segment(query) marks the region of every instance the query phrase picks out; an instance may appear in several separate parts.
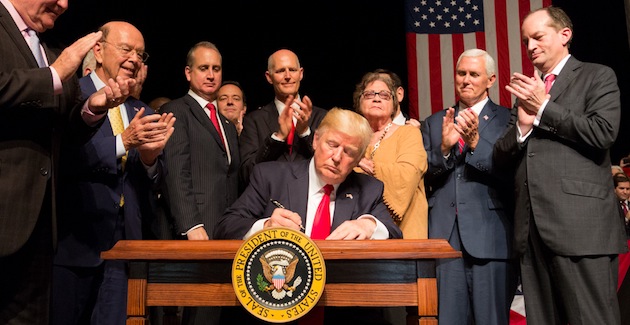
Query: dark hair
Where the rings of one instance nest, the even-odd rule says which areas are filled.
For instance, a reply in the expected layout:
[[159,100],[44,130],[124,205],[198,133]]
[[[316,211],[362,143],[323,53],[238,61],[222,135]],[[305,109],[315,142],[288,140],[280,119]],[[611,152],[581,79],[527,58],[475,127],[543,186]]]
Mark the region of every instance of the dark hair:
[[223,81],[220,88],[224,86],[225,85],[233,85],[237,87],[241,90],[242,94],[242,98],[243,102],[245,105],[246,107],[246,96],[243,88],[239,82],[237,81],[229,80],[225,80],[227,81]]
[[[552,27],[558,31],[564,28],[569,28],[573,33],[573,24],[570,18],[563,9],[552,5],[547,7],[546,7],[535,10],[529,13],[525,18],[526,18],[533,13],[540,11],[546,11],[550,18],[550,22],[549,26]],[[567,43],[567,47],[569,47],[572,40],[572,35]]]
[[614,185],[615,189],[617,187],[619,183],[626,182],[630,182],[630,178],[626,175],[623,173],[616,173],[613,177]]

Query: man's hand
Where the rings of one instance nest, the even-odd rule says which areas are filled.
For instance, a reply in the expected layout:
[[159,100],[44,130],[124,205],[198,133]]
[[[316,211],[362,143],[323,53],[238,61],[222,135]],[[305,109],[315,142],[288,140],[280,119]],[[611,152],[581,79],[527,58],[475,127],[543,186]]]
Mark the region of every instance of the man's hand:
[[130,96],[135,97],[133,98],[139,99],[143,88],[143,85],[146,79],[148,70],[148,66],[143,63],[140,63],[140,68],[137,72],[135,77],[136,83],[130,90]]
[[109,108],[116,107],[124,102],[129,95],[130,88],[134,86],[136,81],[132,78],[123,79],[123,78],[117,75],[116,80],[110,78],[107,82],[106,86],[91,95],[88,99],[87,104],[91,112],[98,115],[106,113]]
[[296,118],[296,131],[295,129],[296,134],[303,134],[309,127],[309,120],[312,113],[312,109],[313,105],[312,102],[308,96],[303,96],[302,101],[296,100],[292,101],[299,106],[299,109],[294,109],[294,114]]
[[[140,158],[145,165],[151,166],[156,162],[157,158],[162,152],[163,149],[170,138],[174,131],[174,124],[176,119],[172,113],[163,113],[162,115],[154,114],[149,116],[157,115],[161,118],[157,122],[153,122],[143,125],[148,134],[151,133],[156,133],[150,137],[150,141],[141,144],[137,147],[140,155]],[[166,124],[164,128],[160,126]],[[136,116],[140,114],[139,112]]]
[[361,240],[370,239],[376,228],[376,222],[372,219],[368,217],[364,217],[356,220],[349,220],[345,221],[330,234],[325,240]]
[[446,156],[454,145],[457,144],[460,137],[460,133],[455,129],[454,116],[454,108],[448,108],[444,117],[443,116],[442,131],[442,138],[441,149],[442,155]]
[[546,99],[550,98],[550,94],[546,94],[545,88],[545,84],[536,72],[533,77],[528,77],[520,73],[514,72],[509,84],[507,84],[504,88],[517,97],[519,101],[519,105],[530,113],[536,114]]
[[209,240],[209,237],[206,232],[204,227],[199,227],[192,230],[187,233],[187,239],[190,240]]
[[50,66],[54,68],[62,81],[67,81],[75,74],[77,70],[82,64],[83,60],[86,55],[102,37],[102,32],[98,31],[89,34],[79,39],[69,46],[65,48],[57,58]]
[[457,122],[453,127],[454,127],[467,145],[474,151],[477,145],[479,140],[478,127],[478,116],[470,108],[465,110],[461,110],[456,118]]
[[293,125],[293,118],[294,110],[291,106],[293,102],[294,97],[290,94],[285,101],[285,108],[279,116],[278,118],[279,130],[275,134],[275,136],[281,139],[286,141]]
[[271,216],[264,224],[263,228],[284,227],[300,231],[302,227],[302,220],[299,214],[289,210],[281,208],[275,208]]

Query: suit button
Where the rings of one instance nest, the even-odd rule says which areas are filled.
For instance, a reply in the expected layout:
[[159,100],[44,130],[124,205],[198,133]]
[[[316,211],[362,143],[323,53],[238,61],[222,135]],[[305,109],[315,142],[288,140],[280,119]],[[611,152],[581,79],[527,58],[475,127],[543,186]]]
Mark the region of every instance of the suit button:
[[451,202],[450,206],[453,207],[455,206],[455,203],[453,202]]
[[526,180],[524,183],[524,186],[528,186],[528,182]]
[[49,172],[48,169],[42,167],[41,169],[40,167],[40,174],[43,176],[47,176]]
[[536,155],[533,153],[528,153],[528,157],[533,157]]

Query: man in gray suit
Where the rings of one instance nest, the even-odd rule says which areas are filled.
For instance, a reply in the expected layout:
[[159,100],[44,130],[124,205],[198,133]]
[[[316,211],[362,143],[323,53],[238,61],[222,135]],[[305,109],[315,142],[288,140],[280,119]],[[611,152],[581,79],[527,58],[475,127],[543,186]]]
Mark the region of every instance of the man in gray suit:
[[610,150],[619,132],[620,96],[615,74],[609,67],[597,64],[580,62],[568,53],[573,31],[571,20],[561,8],[547,7],[528,14],[522,24],[521,33],[529,58],[542,75],[536,73],[532,76],[514,73],[510,83],[506,87],[517,99],[508,131],[495,145],[495,164],[515,168],[515,249],[521,256],[520,263],[528,324],[620,324],[620,319],[616,295],[618,254],[627,251],[623,223],[619,216],[610,173]]
[[56,243],[56,220],[55,203],[57,171],[60,145],[63,140],[82,142],[87,141],[103,121],[108,108],[118,106],[129,92],[129,82],[121,80],[108,80],[106,87],[90,96],[87,101],[82,101],[78,92],[76,72],[86,54],[101,37],[101,32],[86,35],[59,53],[52,50],[43,42],[39,43],[37,35],[53,27],[56,19],[68,9],[66,1],[51,2],[43,0],[26,1],[0,0],[0,142],[0,324],[48,324],[53,251]]
[[[487,95],[496,80],[494,59],[486,52],[479,49],[469,49],[461,54],[456,64],[455,87],[459,100],[456,105],[429,116],[422,125],[423,142],[428,156],[428,170],[425,176],[429,208],[429,238],[446,238],[454,248],[462,251],[463,259],[446,259],[436,263],[439,294],[439,324],[485,324],[503,325],[509,323],[509,313],[517,282],[517,266],[512,254],[512,213],[508,182],[497,173],[492,158],[494,142],[504,133],[510,119],[510,109],[494,104]],[[458,139],[462,139],[461,151]]]
[[[235,126],[227,118],[220,114],[217,108],[217,94],[222,82],[222,57],[216,46],[212,42],[203,41],[194,45],[188,52],[185,74],[190,86],[188,93],[163,105],[160,110],[163,113],[172,113],[176,116],[175,129],[164,150],[166,167],[165,184],[162,194],[167,209],[165,215],[161,216],[161,239],[211,240],[215,225],[227,207],[235,201],[238,195],[238,168],[239,164],[238,137]],[[185,308],[183,324],[208,324],[218,320],[218,308]],[[189,270],[193,272],[203,272],[203,270]]]

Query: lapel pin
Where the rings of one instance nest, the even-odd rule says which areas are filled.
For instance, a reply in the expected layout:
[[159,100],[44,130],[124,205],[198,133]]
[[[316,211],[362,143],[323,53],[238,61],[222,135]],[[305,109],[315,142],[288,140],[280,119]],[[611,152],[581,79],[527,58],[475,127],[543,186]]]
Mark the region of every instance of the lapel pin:
[[487,121],[489,118],[486,114],[485,116],[484,114],[483,119]]
[[353,195],[349,193],[346,193],[345,196],[346,198],[353,199]]

